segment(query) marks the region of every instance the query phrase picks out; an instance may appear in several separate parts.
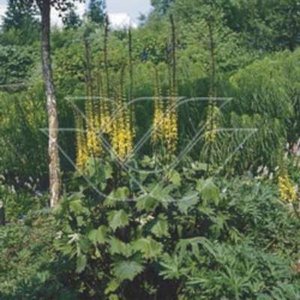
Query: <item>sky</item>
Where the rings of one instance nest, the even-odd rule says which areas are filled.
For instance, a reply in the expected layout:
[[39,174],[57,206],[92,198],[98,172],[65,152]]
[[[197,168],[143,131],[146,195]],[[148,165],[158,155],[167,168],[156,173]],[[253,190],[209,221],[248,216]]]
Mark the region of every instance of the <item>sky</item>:
[[[136,26],[140,14],[147,14],[151,9],[150,0],[106,0],[107,9],[110,19],[111,24],[115,26],[129,25]],[[5,12],[7,0],[0,0],[0,20]],[[60,25],[61,23],[58,17],[58,13],[53,11],[52,14],[52,25]],[[85,4],[78,4],[77,12],[81,15],[84,13],[85,8]]]

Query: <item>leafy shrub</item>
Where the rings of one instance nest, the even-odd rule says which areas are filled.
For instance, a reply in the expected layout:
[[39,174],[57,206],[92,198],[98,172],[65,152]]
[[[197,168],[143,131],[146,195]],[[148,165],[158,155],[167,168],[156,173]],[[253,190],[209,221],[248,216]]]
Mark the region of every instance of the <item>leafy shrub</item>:
[[83,299],[222,299],[294,299],[300,294],[299,279],[291,268],[297,258],[298,236],[300,227],[299,221],[290,215],[289,211],[277,198],[277,191],[271,183],[245,179],[237,179],[232,182],[201,178],[195,164],[191,167],[169,172],[163,181],[156,175],[141,176],[142,188],[137,186],[130,180],[131,176],[120,175],[116,177],[111,166],[98,161],[96,165],[101,165],[101,170],[89,168],[89,180],[108,196],[101,195],[84,183],[84,178],[77,177],[74,183],[81,187],[79,191],[66,196],[57,212],[59,238],[55,240],[56,249],[60,252],[63,259],[69,261],[72,283]]
[[31,211],[38,211],[43,209],[47,206],[48,196],[47,194],[43,194],[36,190],[36,185],[32,182],[25,182],[26,187],[21,188],[10,185],[4,182],[0,179],[0,198],[4,205],[5,211],[5,218],[7,222],[14,222],[18,220],[22,219]]
[[53,240],[55,237],[55,229],[52,217],[47,214],[40,214],[26,218],[25,224],[22,223],[13,225],[9,225],[0,227],[0,299],[8,300],[19,299],[29,299],[27,300],[41,299],[76,299],[76,294],[69,289],[67,291],[64,286],[68,278],[64,272],[65,267],[63,261],[58,261],[53,246]]

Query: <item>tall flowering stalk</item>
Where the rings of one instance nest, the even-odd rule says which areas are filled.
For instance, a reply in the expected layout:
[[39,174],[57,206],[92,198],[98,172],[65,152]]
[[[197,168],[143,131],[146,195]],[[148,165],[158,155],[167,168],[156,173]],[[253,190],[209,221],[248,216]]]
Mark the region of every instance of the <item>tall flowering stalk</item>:
[[204,127],[204,139],[207,144],[212,144],[216,141],[217,137],[217,129],[219,126],[220,115],[220,111],[215,102],[216,101],[212,101],[209,105],[207,113],[207,118]]
[[112,121],[110,104],[109,100],[109,96],[107,93],[106,89],[104,89],[103,91],[102,89],[99,99],[99,108],[100,106],[99,113],[99,126],[100,132],[108,135],[109,137],[112,133]]
[[167,112],[165,120],[166,120],[165,128],[167,135],[167,149],[171,154],[175,153],[177,148],[178,138],[178,127],[177,104],[177,71],[176,48],[177,44],[176,39],[176,30],[173,15],[171,15],[170,18],[172,38],[171,64],[172,68],[172,78],[170,90],[170,96],[168,104]]
[[87,141],[87,148],[89,156],[96,157],[100,157],[102,149],[101,148],[101,143],[98,134],[100,125],[98,115],[99,108],[97,104],[93,99],[94,90],[93,85],[92,68],[90,46],[86,36],[84,40],[85,50],[86,70],[86,74],[85,78],[86,82],[86,96],[85,109],[86,119]]
[[87,143],[87,147],[89,156],[95,157],[99,157],[100,156],[102,151],[101,142],[99,136],[99,120],[94,112],[96,110],[94,105],[92,99],[88,98],[86,102],[86,119]]
[[119,89],[116,96],[116,109],[113,117],[112,136],[112,148],[115,154],[119,160],[123,162],[129,158],[132,154],[133,150],[133,146],[134,134],[132,129],[133,127],[131,123],[131,115],[125,100],[123,84],[123,69],[121,72],[121,78],[120,82]]
[[76,112],[74,118],[75,116],[76,136],[76,166],[79,171],[83,171],[85,167],[88,157],[87,143],[86,138],[84,125],[83,118],[77,113]]
[[101,132],[110,136],[112,135],[112,124],[111,109],[109,100],[110,94],[110,76],[109,72],[108,51],[109,26],[109,21],[108,16],[105,17],[104,36],[104,46],[103,50],[104,66],[104,73],[105,77],[102,85],[100,97],[100,112],[99,116],[100,120],[100,130]]
[[163,128],[165,136],[166,144],[166,148],[168,152],[168,153],[173,154],[176,152],[178,140],[178,120],[176,104],[177,106],[177,100],[176,91],[172,88],[170,95],[164,118],[164,123]]
[[291,202],[292,203],[296,201],[297,199],[297,189],[295,185],[291,179],[290,178],[287,172],[281,172],[283,173],[279,175],[278,180],[278,186],[280,197],[283,201]]
[[176,152],[178,140],[178,127],[177,104],[177,94],[176,61],[176,38],[175,25],[174,20],[172,14],[170,17],[172,36],[172,47],[169,66],[171,67],[170,78],[169,97],[165,108],[162,98],[157,69],[155,67],[155,76],[154,93],[155,97],[154,106],[153,130],[152,139],[153,143],[157,144],[159,141],[164,146],[168,154],[173,154]]
[[161,89],[159,84],[158,73],[156,69],[155,73],[154,94],[154,111],[153,124],[152,139],[152,143],[157,146],[162,145],[166,149],[169,154],[173,154],[176,152],[178,137],[178,120],[176,106],[176,96],[175,92],[171,92],[165,107],[163,98],[161,94]]
[[216,103],[217,91],[216,78],[217,80],[216,71],[216,55],[215,51],[216,47],[214,37],[214,33],[213,20],[210,18],[206,20],[208,28],[209,43],[210,65],[210,74],[209,99],[209,103],[206,116],[206,120],[204,126],[204,138],[205,146],[208,150],[207,155],[208,159],[207,164],[207,173],[211,172],[210,171],[210,167],[213,162],[214,150],[214,146],[217,140],[217,129],[220,125],[220,121],[221,113]]
[[154,89],[154,115],[153,122],[152,141],[155,145],[156,144],[163,141],[165,136],[164,131],[164,113],[165,115],[164,109],[164,105],[159,82],[158,70],[155,68]]

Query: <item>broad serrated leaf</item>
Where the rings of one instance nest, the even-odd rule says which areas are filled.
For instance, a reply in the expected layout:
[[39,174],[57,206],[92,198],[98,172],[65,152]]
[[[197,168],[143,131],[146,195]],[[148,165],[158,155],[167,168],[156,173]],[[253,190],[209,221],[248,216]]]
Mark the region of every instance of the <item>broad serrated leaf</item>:
[[130,192],[128,188],[129,187],[120,187],[118,188],[117,188],[113,195],[117,200],[122,201],[128,200],[129,194],[130,196]]
[[104,295],[107,295],[114,292],[119,288],[120,284],[120,282],[114,279],[110,281],[107,286],[104,293],[106,294]]
[[149,259],[159,257],[157,256],[161,255],[163,249],[162,244],[156,241],[151,238],[142,238],[132,242],[132,246],[135,251],[140,251],[143,255],[144,258]]
[[80,255],[77,257],[76,264],[76,273],[81,273],[85,270],[87,263],[87,259],[85,255]]
[[181,184],[181,177],[179,173],[180,172],[178,172],[174,170],[173,170],[168,173],[167,177],[170,182],[176,186],[180,186]]
[[113,211],[108,214],[108,219],[109,225],[112,229],[114,231],[119,228],[121,228],[127,226],[129,223],[129,217],[127,213],[123,210],[119,210],[117,211]]
[[128,200],[130,193],[129,189],[126,187],[119,187],[119,188],[110,193],[105,200],[104,205],[104,206],[109,207],[115,207],[119,202]]
[[144,195],[140,197],[139,197],[136,202],[136,207],[138,211],[142,211],[144,210],[147,212],[155,210],[155,209],[158,205],[159,204],[158,200],[148,195]]
[[82,204],[82,201],[79,199],[75,199],[77,200],[72,200],[69,205],[70,209],[70,211],[77,215],[82,213],[84,212],[84,208]]
[[198,180],[196,189],[199,193],[204,201],[207,202],[213,202],[217,205],[220,197],[220,191],[218,187],[213,183],[212,179],[208,179],[206,180]]
[[160,238],[165,236],[165,237],[169,236],[168,228],[168,224],[167,220],[163,219],[159,219],[152,228],[151,231],[156,237]]
[[190,192],[188,193],[180,199],[179,199],[177,203],[178,203],[178,207],[179,209],[182,213],[187,214],[189,210],[193,208],[198,202],[199,201],[199,197],[197,193],[195,192]]
[[135,261],[122,261],[115,264],[114,265],[113,269],[113,273],[117,279],[118,279],[121,281],[125,280],[129,280],[131,281],[139,274],[144,270],[144,266],[139,263]]
[[132,255],[133,251],[133,250],[130,244],[127,244],[123,242],[116,238],[111,238],[109,242],[110,246],[109,250],[111,255],[118,254],[122,255],[126,257],[130,257]]
[[89,240],[93,242],[94,245],[101,244],[105,243],[106,242],[106,238],[107,230],[106,226],[102,225],[97,229],[91,230],[88,235]]
[[173,190],[174,190],[175,186],[170,184],[170,185],[164,187],[162,184],[158,183],[160,184],[154,184],[153,188],[151,188],[150,196],[159,201],[163,206],[167,208],[169,204],[169,203],[173,202],[173,199],[171,195],[170,195]]

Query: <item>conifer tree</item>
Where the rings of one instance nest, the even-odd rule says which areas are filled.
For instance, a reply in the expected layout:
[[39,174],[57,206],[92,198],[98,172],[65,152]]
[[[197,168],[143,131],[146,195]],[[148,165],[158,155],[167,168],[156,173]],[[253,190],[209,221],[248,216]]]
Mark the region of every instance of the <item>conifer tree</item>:
[[98,24],[104,24],[105,18],[105,10],[106,6],[105,4],[105,0],[90,0],[88,12],[88,16],[91,21]]

